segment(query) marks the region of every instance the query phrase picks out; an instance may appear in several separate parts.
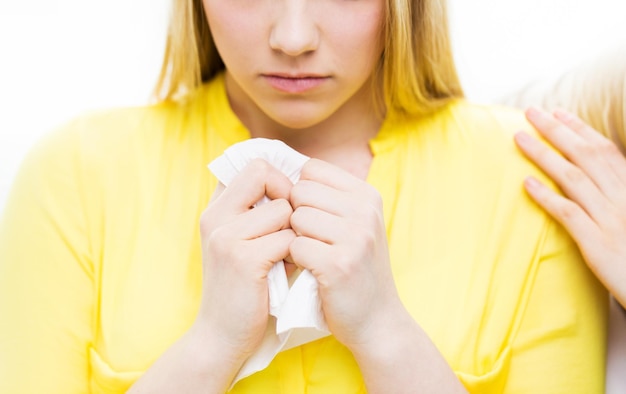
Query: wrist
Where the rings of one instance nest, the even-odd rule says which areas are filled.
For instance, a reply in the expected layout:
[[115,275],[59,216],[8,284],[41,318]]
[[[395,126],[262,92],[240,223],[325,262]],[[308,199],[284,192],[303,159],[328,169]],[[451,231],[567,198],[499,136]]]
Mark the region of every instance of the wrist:
[[398,350],[402,349],[403,343],[406,344],[408,338],[414,337],[420,330],[419,326],[400,302],[392,307],[387,306],[381,309],[380,313],[373,315],[367,327],[362,330],[359,336],[352,341],[344,344],[355,356],[361,354],[370,356],[381,355],[389,355],[389,351],[395,348],[395,344],[399,343]]
[[226,340],[207,325],[201,324],[194,324],[187,333],[185,337],[187,352],[194,364],[193,368],[200,374],[204,375],[213,379],[227,381],[227,385],[229,385],[249,355],[245,354]]
[[375,393],[386,393],[390,392],[399,393],[434,392],[461,393],[466,391],[442,355],[427,334],[402,305],[400,311],[393,311],[386,317],[378,318],[377,328],[373,327],[367,340],[347,345],[354,357],[363,375],[368,392]]

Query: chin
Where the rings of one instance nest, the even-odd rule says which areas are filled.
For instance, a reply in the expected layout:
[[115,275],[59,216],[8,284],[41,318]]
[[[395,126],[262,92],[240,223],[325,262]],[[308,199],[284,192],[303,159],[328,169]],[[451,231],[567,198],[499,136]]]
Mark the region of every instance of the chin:
[[302,108],[286,107],[270,115],[270,116],[274,121],[287,128],[294,129],[305,129],[310,128],[323,122],[329,118],[333,112],[325,111],[319,109],[313,110],[310,108]]
[[292,117],[287,118],[279,118],[275,119],[276,122],[287,128],[297,130],[301,130],[310,128],[322,122],[319,118],[311,119],[313,118],[297,117]]

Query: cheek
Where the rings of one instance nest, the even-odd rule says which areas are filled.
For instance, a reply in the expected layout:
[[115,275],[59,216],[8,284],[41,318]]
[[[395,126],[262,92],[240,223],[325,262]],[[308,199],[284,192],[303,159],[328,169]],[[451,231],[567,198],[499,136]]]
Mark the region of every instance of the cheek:
[[369,70],[373,63],[377,62],[382,52],[383,47],[382,42],[382,16],[383,14],[381,10],[371,10],[373,11],[350,14],[343,14],[341,19],[334,17],[327,21],[327,31],[329,34],[328,38],[333,42],[330,44],[336,48],[337,53],[341,55],[343,59],[353,67],[356,65],[361,65]]
[[220,1],[210,0],[204,2],[205,6],[205,13],[211,32],[214,41],[222,57],[226,59],[233,57],[239,59],[247,55],[252,57],[253,50],[260,48],[259,43],[263,38],[263,28],[260,22],[262,19],[256,11],[253,11],[243,6],[247,2],[229,1]]

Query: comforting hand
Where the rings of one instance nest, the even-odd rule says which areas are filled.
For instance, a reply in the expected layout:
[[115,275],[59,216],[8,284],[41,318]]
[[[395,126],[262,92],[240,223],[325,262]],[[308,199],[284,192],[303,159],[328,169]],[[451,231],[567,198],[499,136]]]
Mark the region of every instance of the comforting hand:
[[[290,245],[295,236],[289,225],[292,209],[288,201],[292,183],[286,176],[263,160],[257,159],[249,163],[233,180],[228,188],[220,187],[202,216],[201,225],[204,270],[202,303],[197,323],[210,335],[217,337],[224,346],[226,355],[242,361],[253,352],[263,339],[268,319],[268,297],[267,274],[274,263],[283,259],[288,255]],[[266,194],[272,201],[252,209],[250,208]]]
[[553,115],[531,107],[526,114],[528,119],[545,139],[564,155],[559,155],[543,143],[522,132],[516,133],[515,140],[521,151],[554,180],[564,193],[565,197],[559,195],[531,176],[524,181],[525,188],[533,199],[568,230],[578,245],[588,265],[621,304],[626,306],[626,160],[614,144],[572,114],[562,111],[555,111]]
[[318,281],[323,311],[330,330],[338,340],[348,346],[364,344],[379,339],[379,329],[382,325],[393,324],[391,317],[397,312],[406,314],[399,300],[391,273],[381,200],[377,191],[365,182],[330,164],[316,159],[311,159],[303,167],[300,180],[291,190],[290,200],[294,210],[291,219],[291,225],[297,236],[290,245],[291,257],[294,263],[311,271]]

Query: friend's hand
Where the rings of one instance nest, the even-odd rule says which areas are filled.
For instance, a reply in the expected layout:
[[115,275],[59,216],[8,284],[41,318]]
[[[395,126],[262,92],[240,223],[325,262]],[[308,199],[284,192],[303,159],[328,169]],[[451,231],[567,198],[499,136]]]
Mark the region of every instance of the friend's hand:
[[[225,356],[241,364],[258,347],[265,333],[269,312],[267,275],[274,263],[283,259],[289,254],[289,246],[295,236],[289,225],[292,209],[288,200],[292,183],[286,176],[263,160],[257,159],[250,162],[233,180],[227,188],[219,187],[201,218],[201,231],[203,254],[203,290],[202,303],[196,323],[209,335],[216,337],[223,346]],[[273,200],[251,209],[264,195]]]
[[372,186],[337,167],[319,160],[311,159],[303,167],[300,180],[291,190],[290,202],[294,210],[291,219],[291,226],[297,235],[290,247],[291,258],[297,265],[310,270],[317,280],[325,318],[330,330],[338,340],[348,347],[364,345],[370,341],[379,340],[380,329],[382,325],[394,323],[388,318],[396,312],[408,314],[399,300],[391,271],[380,195]]
[[591,269],[622,306],[626,305],[626,160],[617,147],[609,140],[575,116],[564,111],[555,111],[553,115],[531,107],[526,113],[527,118],[545,139],[564,155],[559,155],[543,143],[524,132],[515,134],[515,141],[522,152],[555,181],[566,197],[556,193],[531,176],[524,181],[525,189],[537,203],[566,228],[577,243],[587,263]]

